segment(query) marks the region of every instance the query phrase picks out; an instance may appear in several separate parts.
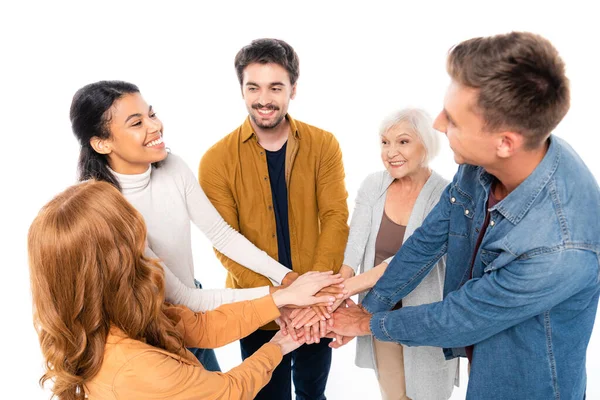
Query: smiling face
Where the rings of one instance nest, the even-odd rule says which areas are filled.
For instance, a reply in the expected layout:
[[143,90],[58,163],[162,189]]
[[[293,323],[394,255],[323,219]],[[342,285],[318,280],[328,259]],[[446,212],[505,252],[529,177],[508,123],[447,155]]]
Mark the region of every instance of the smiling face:
[[284,119],[287,112],[290,100],[295,97],[296,85],[291,85],[289,75],[285,68],[277,64],[273,63],[262,64],[258,63],[252,63],[245,68],[243,72],[242,92],[248,112],[254,125],[260,129],[265,130],[269,130],[277,128]]
[[426,158],[426,150],[422,142],[418,136],[414,131],[411,125],[405,122],[401,122],[387,130],[381,137],[381,156],[384,166],[393,178],[398,179],[412,176],[419,172],[422,168],[426,168],[424,162]]
[[145,172],[151,164],[163,160],[168,156],[162,137],[163,126],[150,105],[147,104],[139,93],[133,93],[125,95],[115,102],[109,111],[109,117],[108,128],[110,132],[110,138],[102,140],[96,137],[92,138],[90,142],[92,146],[98,153],[105,154],[108,158],[110,167],[116,172],[126,174],[137,174]]

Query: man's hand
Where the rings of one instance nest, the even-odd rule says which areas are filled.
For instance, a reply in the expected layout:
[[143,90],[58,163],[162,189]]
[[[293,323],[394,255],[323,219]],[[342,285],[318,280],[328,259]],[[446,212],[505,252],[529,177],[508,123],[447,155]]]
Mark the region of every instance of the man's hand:
[[289,286],[292,283],[299,277],[299,274],[296,272],[292,272],[294,271],[287,273],[282,280],[281,285],[285,287]]
[[350,298],[345,301],[345,307],[341,307],[336,310],[333,316],[333,326],[329,326],[329,330],[341,336],[361,336],[371,334],[370,327],[370,320],[372,315],[361,307],[356,305]]
[[329,347],[336,349],[341,347],[345,345],[355,338],[354,337],[350,337],[338,335],[332,332],[330,332],[325,336],[334,340],[331,340],[333,341],[329,343]]

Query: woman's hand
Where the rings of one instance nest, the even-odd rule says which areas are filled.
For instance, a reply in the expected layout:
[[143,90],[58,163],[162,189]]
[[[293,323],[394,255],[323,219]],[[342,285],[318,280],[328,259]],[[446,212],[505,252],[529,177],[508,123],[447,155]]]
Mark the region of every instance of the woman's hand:
[[287,287],[276,291],[272,294],[273,299],[277,307],[282,307],[287,305],[306,306],[316,305],[331,306],[337,298],[331,295],[316,296],[314,295],[324,288],[333,285],[339,285],[344,280],[340,274],[334,275],[332,271],[322,272],[316,272],[312,271],[304,274],[299,277]]
[[273,343],[279,346],[283,355],[285,355],[296,349],[305,342],[303,337],[299,337],[297,341],[293,339],[291,335],[285,335],[279,330],[275,335],[270,341],[270,343]]

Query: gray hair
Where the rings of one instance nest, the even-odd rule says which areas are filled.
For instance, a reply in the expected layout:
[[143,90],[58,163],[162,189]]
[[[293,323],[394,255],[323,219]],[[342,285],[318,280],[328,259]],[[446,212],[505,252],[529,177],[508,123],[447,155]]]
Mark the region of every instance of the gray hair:
[[380,126],[379,135],[382,136],[393,127],[405,122],[412,128],[413,132],[421,141],[424,146],[426,154],[424,162],[426,167],[432,159],[436,157],[439,152],[440,146],[440,141],[438,133],[433,128],[433,120],[427,112],[418,108],[404,108],[391,114],[384,119]]

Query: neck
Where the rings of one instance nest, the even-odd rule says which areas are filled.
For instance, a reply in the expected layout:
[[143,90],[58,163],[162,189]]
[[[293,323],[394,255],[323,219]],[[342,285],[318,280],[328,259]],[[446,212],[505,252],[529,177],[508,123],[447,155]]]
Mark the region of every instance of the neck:
[[498,182],[495,186],[494,194],[498,200],[501,200],[518,187],[535,169],[542,161],[547,151],[549,144],[548,140],[541,146],[533,150],[523,150],[517,153],[495,165],[488,168],[484,167],[488,173],[496,177]]
[[126,175],[133,175],[142,174],[150,168],[150,164],[146,163],[135,164],[126,162],[119,160],[109,159],[108,163],[110,168],[115,172]]
[[431,175],[431,169],[427,167],[423,167],[418,169],[415,173],[406,176],[399,179],[395,179],[392,184],[396,186],[398,190],[401,190],[402,192],[409,193],[420,192],[423,187]]
[[259,144],[265,149],[271,151],[277,151],[284,145],[288,138],[290,130],[290,124],[286,117],[276,126],[272,128],[266,129],[258,127],[250,117],[251,124],[258,139]]

